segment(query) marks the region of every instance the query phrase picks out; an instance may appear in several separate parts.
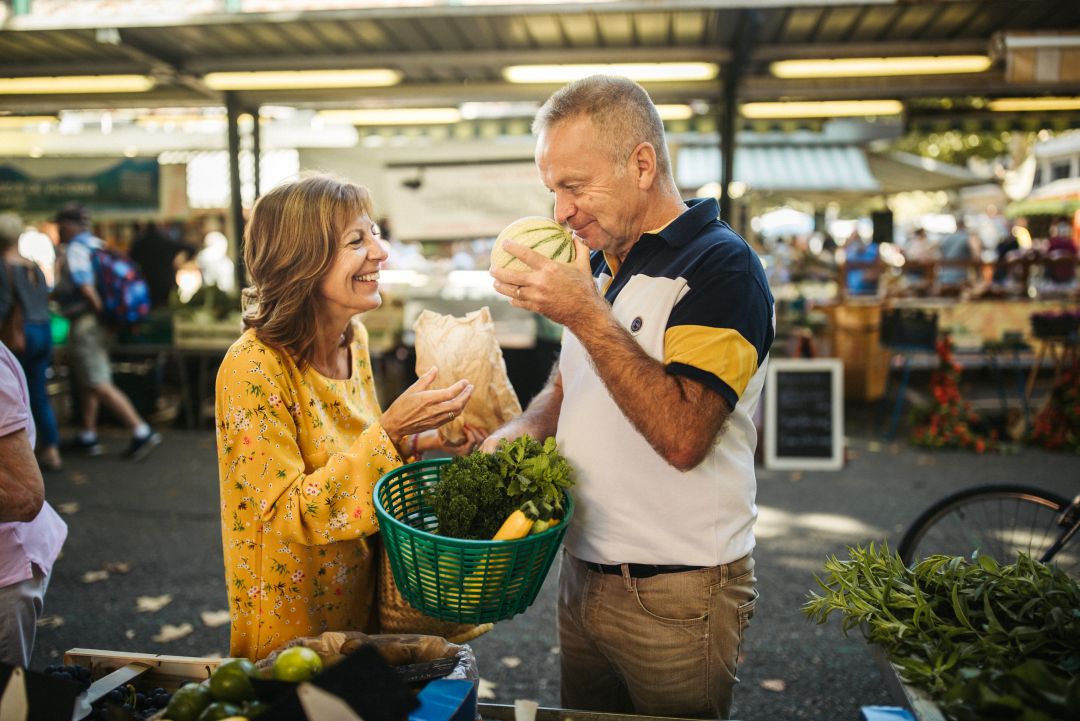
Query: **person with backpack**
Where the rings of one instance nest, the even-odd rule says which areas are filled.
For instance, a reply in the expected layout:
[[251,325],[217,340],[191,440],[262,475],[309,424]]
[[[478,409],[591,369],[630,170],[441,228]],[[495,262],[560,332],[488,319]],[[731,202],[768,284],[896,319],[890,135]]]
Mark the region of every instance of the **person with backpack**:
[[99,405],[103,403],[133,432],[131,442],[124,455],[134,461],[140,461],[163,440],[139,414],[125,393],[113,383],[108,352],[109,326],[124,322],[134,322],[147,315],[149,304],[145,283],[130,260],[106,248],[104,241],[90,233],[88,212],[80,204],[68,203],[55,216],[62,247],[56,294],[62,311],[70,320],[69,350],[71,363],[82,393],[82,426],[73,446],[89,455],[99,455],[104,451],[97,434]]
[[24,227],[22,220],[15,212],[0,213],[0,340],[15,354],[27,378],[32,415],[38,430],[37,458],[42,470],[54,472],[62,470],[57,423],[48,395],[46,381],[47,372],[52,360],[52,344],[49,305],[49,286],[43,273],[36,263],[22,256],[19,251],[19,239]]

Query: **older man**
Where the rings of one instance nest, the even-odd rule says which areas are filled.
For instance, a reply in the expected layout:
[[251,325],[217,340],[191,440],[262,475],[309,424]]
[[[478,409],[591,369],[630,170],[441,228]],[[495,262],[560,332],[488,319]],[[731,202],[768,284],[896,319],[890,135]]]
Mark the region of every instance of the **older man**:
[[773,334],[773,300],[760,262],[747,243],[719,219],[715,199],[683,201],[673,181],[662,122],[646,91],[630,80],[596,75],[567,85],[548,99],[535,118],[536,160],[542,181],[554,195],[556,220],[572,229],[580,256],[571,266],[553,262],[519,245],[507,245],[532,271],[494,271],[497,290],[516,304],[566,326],[560,361],[550,381],[524,414],[491,436],[484,448],[525,432],[539,438],[553,434],[580,476],[575,495],[579,511],[568,533],[561,569],[558,613],[563,705],[571,708],[656,715],[728,717],[742,635],[754,611],[755,431],[752,418],[760,396]]

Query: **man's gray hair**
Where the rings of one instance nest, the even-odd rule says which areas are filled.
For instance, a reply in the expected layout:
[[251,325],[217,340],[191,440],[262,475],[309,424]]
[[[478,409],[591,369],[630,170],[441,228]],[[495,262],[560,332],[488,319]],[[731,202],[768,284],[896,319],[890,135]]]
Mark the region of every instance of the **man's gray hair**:
[[635,147],[642,142],[649,142],[656,151],[659,181],[664,182],[671,177],[671,164],[665,137],[663,123],[656,108],[647,92],[636,82],[620,76],[594,75],[570,83],[551,95],[537,113],[532,126],[534,136],[564,122],[586,116],[593,122],[606,143],[613,162],[621,167]]

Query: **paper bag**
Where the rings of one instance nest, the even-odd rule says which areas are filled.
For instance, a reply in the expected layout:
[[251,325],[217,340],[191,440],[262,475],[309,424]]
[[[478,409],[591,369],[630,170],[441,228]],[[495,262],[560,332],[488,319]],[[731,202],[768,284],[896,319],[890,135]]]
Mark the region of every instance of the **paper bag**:
[[495,336],[494,324],[487,306],[460,318],[424,310],[414,323],[417,376],[421,376],[434,365],[438,368],[438,375],[431,388],[444,388],[464,378],[474,384],[474,392],[462,415],[439,428],[440,436],[449,443],[462,443],[466,438],[463,427],[466,423],[492,432],[523,411],[507,376],[505,362]]

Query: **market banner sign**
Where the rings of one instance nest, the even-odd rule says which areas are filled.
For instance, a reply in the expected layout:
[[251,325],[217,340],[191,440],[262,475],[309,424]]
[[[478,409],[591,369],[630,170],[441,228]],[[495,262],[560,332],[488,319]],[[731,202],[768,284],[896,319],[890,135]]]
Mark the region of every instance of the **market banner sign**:
[[13,210],[27,216],[50,215],[68,201],[78,201],[96,214],[126,213],[157,213],[159,206],[160,171],[157,159],[109,159],[103,163],[86,160],[57,159],[59,164],[46,162],[42,160],[14,161],[0,164],[0,209]]

